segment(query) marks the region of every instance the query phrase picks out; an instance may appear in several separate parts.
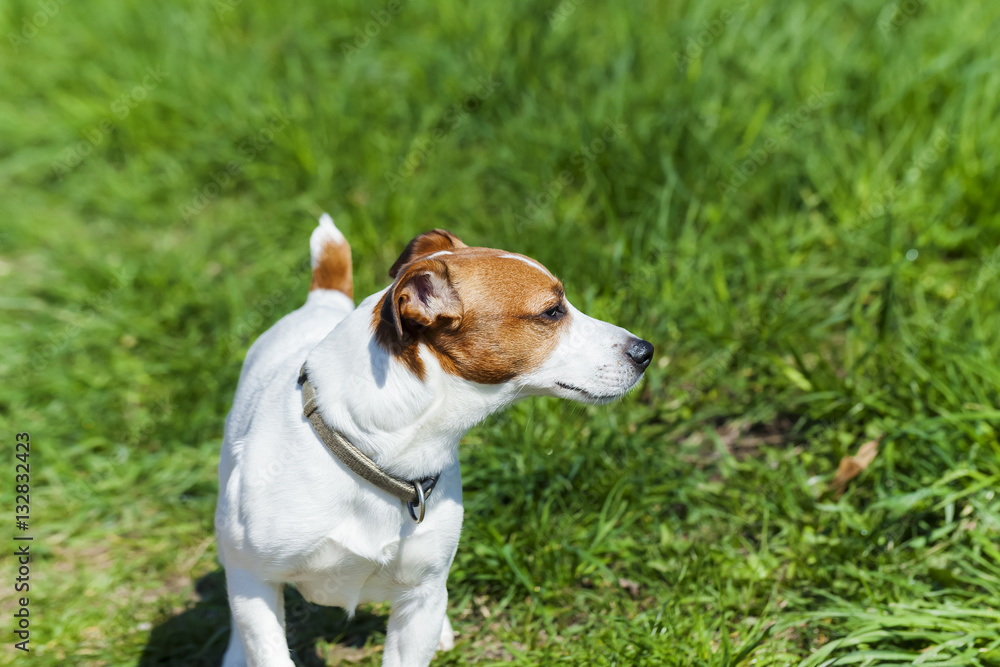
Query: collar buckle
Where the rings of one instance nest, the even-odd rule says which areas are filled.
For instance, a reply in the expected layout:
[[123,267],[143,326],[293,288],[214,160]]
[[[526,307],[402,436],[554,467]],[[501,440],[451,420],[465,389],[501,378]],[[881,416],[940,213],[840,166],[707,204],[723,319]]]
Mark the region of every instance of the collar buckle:
[[425,500],[436,485],[439,477],[433,477],[417,482],[412,482],[417,495],[417,505],[419,509],[419,515],[414,510],[414,502],[407,502],[407,508],[410,516],[418,526],[423,520],[425,515]]

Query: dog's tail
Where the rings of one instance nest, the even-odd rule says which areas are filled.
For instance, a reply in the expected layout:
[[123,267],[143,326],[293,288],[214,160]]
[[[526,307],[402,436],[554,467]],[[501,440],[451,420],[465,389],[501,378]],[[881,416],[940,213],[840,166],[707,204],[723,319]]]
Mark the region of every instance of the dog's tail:
[[332,219],[327,213],[323,213],[316,228],[311,235],[310,244],[312,271],[310,290],[322,289],[337,290],[353,299],[353,283],[351,249],[349,244],[342,233],[334,224]]

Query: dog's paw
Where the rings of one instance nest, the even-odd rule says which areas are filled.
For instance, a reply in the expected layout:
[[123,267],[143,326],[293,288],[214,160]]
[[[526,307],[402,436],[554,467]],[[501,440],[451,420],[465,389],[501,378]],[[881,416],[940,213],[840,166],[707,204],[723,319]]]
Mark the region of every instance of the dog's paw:
[[441,635],[437,650],[440,651],[449,651],[455,647],[455,634],[448,619],[445,617],[443,624]]

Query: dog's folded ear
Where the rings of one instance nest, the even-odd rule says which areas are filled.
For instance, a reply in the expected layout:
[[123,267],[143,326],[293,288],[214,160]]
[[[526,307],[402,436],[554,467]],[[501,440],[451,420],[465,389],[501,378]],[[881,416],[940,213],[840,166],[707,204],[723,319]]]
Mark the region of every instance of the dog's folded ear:
[[391,348],[408,346],[424,329],[453,330],[458,328],[464,312],[463,305],[457,292],[452,285],[446,264],[439,260],[431,259],[410,263],[384,295],[380,312],[380,322],[376,329],[376,337],[379,343]]
[[418,236],[411,240],[402,253],[389,270],[390,277],[396,278],[399,271],[403,266],[422,257],[441,251],[467,247],[460,239],[446,230],[436,229]]

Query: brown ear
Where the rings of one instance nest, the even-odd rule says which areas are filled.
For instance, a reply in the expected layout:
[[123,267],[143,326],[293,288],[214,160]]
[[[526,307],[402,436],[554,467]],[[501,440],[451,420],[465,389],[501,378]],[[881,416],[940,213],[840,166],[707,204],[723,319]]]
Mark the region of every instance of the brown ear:
[[389,276],[395,279],[400,268],[406,264],[422,257],[439,251],[467,247],[462,241],[448,231],[440,229],[436,229],[420,235],[411,240],[403,252],[390,269]]
[[422,330],[430,328],[455,329],[460,324],[464,311],[460,298],[451,283],[446,264],[439,260],[423,260],[409,265],[384,295],[380,312],[380,323],[376,330],[378,342],[391,347],[406,347]]

